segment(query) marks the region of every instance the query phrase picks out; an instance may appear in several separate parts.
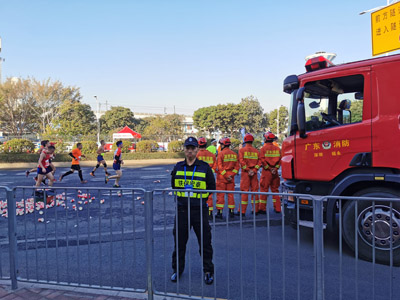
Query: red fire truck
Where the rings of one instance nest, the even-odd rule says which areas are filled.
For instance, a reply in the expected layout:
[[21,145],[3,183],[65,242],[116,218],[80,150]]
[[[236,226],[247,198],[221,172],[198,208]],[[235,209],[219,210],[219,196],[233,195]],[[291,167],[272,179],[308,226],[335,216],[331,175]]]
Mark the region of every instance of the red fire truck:
[[[292,193],[319,195],[400,198],[400,54],[338,65],[334,65],[327,59],[322,56],[309,59],[306,64],[306,73],[299,75],[290,75],[284,81],[284,92],[290,94],[289,133],[282,146],[282,164],[283,190]],[[391,208],[389,202],[350,201],[342,200],[341,205],[344,241],[355,251],[357,242],[359,257],[368,260],[373,258],[373,243],[375,243],[375,258],[377,262],[389,264],[392,249],[394,264],[400,264],[400,202],[394,202]],[[324,222],[328,231],[337,232],[338,224],[339,202],[337,198],[324,202]],[[312,203],[308,201],[299,201],[299,225],[312,225]],[[297,222],[297,202],[291,197],[285,200],[285,212],[292,224]]]

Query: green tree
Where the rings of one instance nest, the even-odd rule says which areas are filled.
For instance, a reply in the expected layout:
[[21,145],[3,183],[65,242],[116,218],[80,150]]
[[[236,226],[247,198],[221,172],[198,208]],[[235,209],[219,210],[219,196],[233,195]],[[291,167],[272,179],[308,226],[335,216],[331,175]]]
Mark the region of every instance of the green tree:
[[215,124],[216,128],[220,130],[222,133],[226,133],[233,137],[235,133],[239,131],[241,127],[242,121],[242,115],[241,106],[233,103],[229,103],[227,104],[220,104],[216,106],[215,117]]
[[135,129],[136,121],[134,117],[134,113],[128,108],[120,106],[112,107],[106,113],[100,118],[101,132],[109,134],[118,129],[120,129],[126,126],[130,127],[131,129]]
[[353,123],[357,122],[361,122],[362,120],[363,102],[362,100],[353,100],[351,103],[351,109],[350,107],[351,113],[351,122]]
[[142,134],[148,137],[160,139],[163,138],[164,141],[167,136],[169,141],[174,137],[182,135],[182,128],[183,116],[175,114],[170,115],[162,116],[156,116],[149,121],[148,127],[147,125]]
[[27,132],[32,132],[38,130],[38,125],[36,121],[37,117],[34,112],[30,109],[34,102],[32,95],[31,81],[26,79],[21,79],[15,80],[8,78],[4,83],[0,85],[0,103],[1,107],[0,114],[0,123],[2,130],[14,135],[20,136]]
[[276,134],[281,134],[286,133],[288,124],[288,109],[284,106],[280,106],[279,109],[279,133],[277,129],[278,123],[277,119],[278,117],[278,109],[275,109],[267,114],[266,119],[267,121],[268,119],[267,129]]
[[91,109],[89,105],[80,103],[80,101],[67,100],[60,106],[59,116],[56,121],[57,133],[63,135],[76,136],[80,136],[90,134],[95,134],[97,129],[95,114]]
[[244,127],[247,132],[256,133],[263,131],[266,124],[265,119],[263,113],[263,109],[260,104],[257,98],[252,95],[242,99],[239,105],[241,109],[241,117],[240,124],[237,125],[240,127]]
[[41,81],[34,79],[28,79],[30,83],[33,101],[32,101],[30,109],[34,112],[37,117],[37,119],[42,121],[38,123],[41,133],[45,133],[47,126],[51,126],[53,122],[58,115],[61,106],[64,101],[68,100],[73,102],[80,101],[82,97],[78,88],[74,87],[64,87],[60,81],[51,82],[51,78]]
[[215,120],[216,116],[216,106],[208,106],[210,107],[205,107],[197,109],[194,113],[193,116],[193,125],[199,130],[203,132],[208,132],[211,136],[212,132],[216,131],[216,124]]

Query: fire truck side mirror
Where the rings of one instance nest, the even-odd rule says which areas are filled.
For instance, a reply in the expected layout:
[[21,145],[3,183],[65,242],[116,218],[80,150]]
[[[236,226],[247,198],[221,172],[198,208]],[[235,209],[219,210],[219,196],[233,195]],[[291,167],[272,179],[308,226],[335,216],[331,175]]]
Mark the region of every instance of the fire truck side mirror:
[[307,136],[305,132],[305,114],[304,97],[305,89],[306,88],[302,87],[297,91],[296,97],[297,103],[297,123],[298,125],[300,138],[306,138]]

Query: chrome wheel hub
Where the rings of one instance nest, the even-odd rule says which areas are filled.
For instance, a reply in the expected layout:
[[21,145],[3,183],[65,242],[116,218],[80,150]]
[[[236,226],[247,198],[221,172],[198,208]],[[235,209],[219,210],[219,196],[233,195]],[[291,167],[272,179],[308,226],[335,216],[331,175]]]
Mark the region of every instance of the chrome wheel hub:
[[372,247],[372,242],[374,239],[375,248],[383,250],[390,250],[392,244],[392,249],[400,248],[400,213],[396,209],[392,208],[392,212],[390,211],[390,207],[385,205],[375,205],[375,212],[372,206],[368,207],[361,212],[358,217],[358,233],[364,241]]

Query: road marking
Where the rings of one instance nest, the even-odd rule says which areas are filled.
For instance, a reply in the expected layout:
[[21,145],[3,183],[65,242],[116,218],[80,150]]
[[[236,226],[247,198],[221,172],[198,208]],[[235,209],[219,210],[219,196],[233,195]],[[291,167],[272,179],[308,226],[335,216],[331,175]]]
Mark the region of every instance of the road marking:
[[162,170],[166,169],[162,167],[150,167],[148,168],[142,168],[142,170],[147,171]]
[[170,175],[168,174],[166,175],[153,175],[145,176],[141,176],[140,179],[148,179],[159,178],[163,178],[170,177]]

